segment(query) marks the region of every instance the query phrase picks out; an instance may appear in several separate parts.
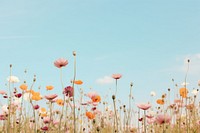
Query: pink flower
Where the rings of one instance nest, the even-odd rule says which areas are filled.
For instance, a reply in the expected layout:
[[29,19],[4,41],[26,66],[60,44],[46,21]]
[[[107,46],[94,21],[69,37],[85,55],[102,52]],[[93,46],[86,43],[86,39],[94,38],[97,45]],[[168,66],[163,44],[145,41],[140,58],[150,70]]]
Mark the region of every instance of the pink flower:
[[50,121],[51,121],[49,117],[45,117],[43,121],[45,124],[50,123]]
[[63,58],[61,58],[57,59],[54,63],[54,65],[58,68],[60,68],[66,66],[68,64],[68,60],[67,60]]
[[59,123],[59,121],[58,120],[54,120],[53,123],[53,125],[58,125]]
[[6,115],[0,114],[0,120],[6,120]]
[[43,131],[48,131],[48,127],[46,126],[45,126],[40,129]]
[[66,96],[71,97],[73,96],[73,92],[74,88],[70,86],[68,86],[64,88],[64,92],[63,92]]
[[114,74],[113,73],[112,78],[116,79],[116,80],[121,78],[123,76],[120,74]]
[[171,119],[171,117],[169,115],[165,114],[159,114],[156,118],[156,122],[159,124],[170,123]]
[[0,90],[0,94],[2,95],[6,94],[6,92],[2,90]]
[[149,124],[153,124],[155,121],[155,119],[153,118],[149,118],[151,119],[147,119],[147,123]]
[[147,110],[152,106],[149,104],[145,104],[141,103],[143,104],[137,104],[137,107],[143,110]]
[[92,99],[94,97],[98,95],[96,92],[89,92],[87,95],[88,97]]
[[48,100],[53,100],[54,99],[59,95],[55,94],[48,94],[50,95],[46,95],[45,98]]

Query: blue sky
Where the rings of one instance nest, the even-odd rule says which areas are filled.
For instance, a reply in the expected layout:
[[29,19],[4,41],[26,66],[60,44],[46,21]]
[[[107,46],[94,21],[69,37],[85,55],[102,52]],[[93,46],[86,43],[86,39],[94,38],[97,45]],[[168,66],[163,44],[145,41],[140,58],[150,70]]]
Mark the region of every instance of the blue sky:
[[[197,82],[200,78],[200,54],[199,50],[200,34],[200,1],[196,0],[187,1],[185,0],[172,0],[164,1],[156,0],[152,1],[130,0],[81,0],[61,0],[59,1],[39,0],[30,1],[24,0],[14,1],[0,1],[0,54],[1,58],[0,73],[1,90],[5,88],[6,79],[9,74],[9,64],[13,64],[13,74],[19,77],[22,82],[25,78],[30,83],[34,74],[38,75],[35,88],[41,86],[43,94],[46,94],[45,86],[50,84],[55,86],[55,93],[61,94],[61,87],[59,77],[59,70],[53,66],[53,62],[58,58],[63,57],[69,60],[69,65],[63,69],[63,77],[66,87],[73,77],[73,58],[72,53],[75,49],[77,53],[77,79],[81,79],[85,83],[81,86],[87,93],[91,87],[102,95],[108,95],[110,99],[112,93],[109,89],[114,90],[115,85],[114,82],[109,84],[98,84],[97,80],[116,73],[121,73],[123,76],[119,83],[118,97],[125,103],[128,96],[130,82],[134,82],[134,88],[133,93],[136,102],[148,101],[150,98],[149,93],[154,90],[157,94],[157,99],[169,88],[174,88],[171,79],[174,78],[176,83],[180,84],[184,81],[185,71],[184,59],[191,58],[191,63],[188,77],[189,89],[197,86]],[[24,69],[28,70],[27,77],[23,73]]]

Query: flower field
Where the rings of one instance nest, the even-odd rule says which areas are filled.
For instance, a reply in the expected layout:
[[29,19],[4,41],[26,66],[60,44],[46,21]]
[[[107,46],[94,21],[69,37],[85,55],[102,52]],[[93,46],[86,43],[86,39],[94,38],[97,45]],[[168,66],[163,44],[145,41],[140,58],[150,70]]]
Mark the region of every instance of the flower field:
[[[68,83],[68,86],[64,86],[62,76],[63,76],[62,69],[67,69],[68,59],[60,58],[51,63],[60,71],[60,78],[62,97],[50,92],[54,89],[54,85],[46,85],[46,90],[49,94],[41,94],[39,89],[35,89],[34,85],[37,80],[35,76],[33,77],[32,84],[29,84],[25,81],[20,81],[18,77],[12,75],[13,66],[10,64],[10,74],[7,79],[6,88],[0,90],[1,107],[0,112],[0,132],[3,133],[200,133],[200,103],[198,99],[199,88],[193,88],[191,92],[187,87],[187,75],[189,68],[190,60],[187,61],[188,66],[184,81],[181,87],[175,83],[174,79],[171,81],[175,84],[173,89],[169,88],[162,94],[158,94],[158,99],[154,98],[157,93],[153,92],[150,93],[152,100],[146,103],[134,103],[133,83],[130,83],[130,90],[129,97],[125,97],[130,101],[124,105],[118,103],[118,84],[123,76],[120,74],[112,74],[111,76],[115,82],[115,88],[111,88],[115,91],[109,99],[113,102],[110,103],[104,99],[102,95],[94,91],[92,91],[85,93],[81,86],[83,84],[87,84],[81,80],[76,78],[76,52],[73,52],[74,66],[73,73],[73,80]],[[76,87],[80,88],[77,95],[74,89]],[[200,86],[200,82],[197,81],[198,86]]]

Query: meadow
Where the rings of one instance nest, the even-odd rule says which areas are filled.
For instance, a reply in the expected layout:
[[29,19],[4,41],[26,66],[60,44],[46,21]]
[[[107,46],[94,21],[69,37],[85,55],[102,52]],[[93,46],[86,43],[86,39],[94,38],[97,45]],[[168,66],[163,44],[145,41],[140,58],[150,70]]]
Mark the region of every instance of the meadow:
[[[116,92],[109,98],[113,101],[110,103],[94,90],[86,93],[81,87],[82,84],[88,84],[80,79],[76,79],[76,52],[74,51],[72,55],[74,59],[73,80],[68,83],[68,86],[64,86],[62,77],[63,77],[62,69],[67,69],[65,68],[68,64],[68,59],[60,58],[51,62],[55,67],[60,70],[60,81],[62,88],[62,98],[59,98],[58,94],[50,93],[54,89],[54,85],[46,85],[46,90],[49,94],[41,94],[39,89],[35,89],[34,85],[37,80],[36,76],[33,77],[32,84],[27,84],[26,80],[20,82],[17,76],[12,75],[13,66],[10,64],[10,76],[7,78],[6,89],[0,89],[0,99],[6,101],[5,104],[1,102],[0,117],[0,132],[3,133],[199,133],[200,131],[200,108],[199,110],[200,103],[198,99],[199,88],[193,88],[191,92],[187,87],[187,74],[189,70],[190,59],[187,60],[188,66],[185,76],[185,80],[181,86],[177,85],[173,78],[172,81],[174,84],[174,88],[169,88],[162,94],[157,94],[161,96],[157,99],[154,98],[157,92],[151,92],[150,95],[152,100],[146,103],[135,103],[133,92],[134,84],[130,82],[130,91],[128,99],[129,102],[125,105],[118,103],[118,84],[123,77],[122,74],[112,74],[111,76],[115,81],[115,88],[111,88]],[[78,94],[75,93],[74,88],[79,88]],[[200,82],[196,81],[200,88]],[[45,106],[38,103],[43,102]]]

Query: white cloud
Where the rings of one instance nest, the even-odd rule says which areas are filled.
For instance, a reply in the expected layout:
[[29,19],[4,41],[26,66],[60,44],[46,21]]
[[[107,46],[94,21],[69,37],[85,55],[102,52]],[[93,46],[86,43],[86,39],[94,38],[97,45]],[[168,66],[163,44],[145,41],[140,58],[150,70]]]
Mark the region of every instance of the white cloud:
[[105,76],[102,78],[100,78],[96,80],[96,83],[99,84],[109,84],[113,83],[114,80],[112,80],[114,79],[109,76]]

